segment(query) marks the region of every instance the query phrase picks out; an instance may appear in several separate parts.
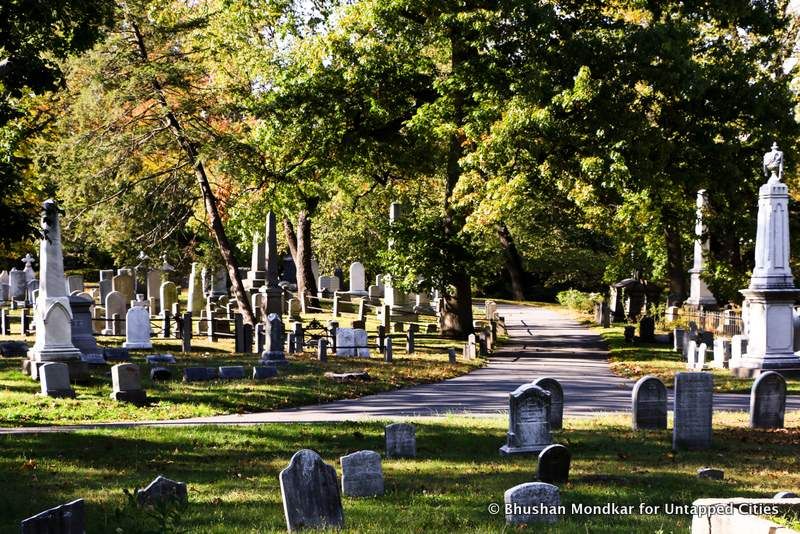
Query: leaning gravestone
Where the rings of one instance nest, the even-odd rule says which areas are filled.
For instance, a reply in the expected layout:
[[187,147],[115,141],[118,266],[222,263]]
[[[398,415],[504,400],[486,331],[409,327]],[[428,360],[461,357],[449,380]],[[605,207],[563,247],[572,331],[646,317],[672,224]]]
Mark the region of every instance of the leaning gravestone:
[[[557,522],[558,516],[556,511],[560,505],[560,496],[558,487],[547,483],[538,482],[520,484],[509,489],[504,493],[505,517],[507,525],[520,525],[538,523],[546,523],[551,524]],[[542,511],[546,513],[537,513]]]
[[52,397],[66,397],[75,398],[75,393],[70,384],[69,377],[69,366],[65,363],[52,362],[43,364],[38,369],[38,377],[40,381],[41,391],[41,395]]
[[130,363],[116,364],[111,368],[112,384],[112,389],[111,398],[121,402],[127,402],[138,405],[145,403],[147,399],[146,392],[142,389],[141,384],[140,370],[138,365]]
[[74,501],[46,510],[21,522],[21,534],[84,534],[86,531],[86,525],[85,504],[83,499],[79,499]]
[[543,389],[532,384],[525,384],[509,394],[509,428],[507,434],[507,443],[500,448],[500,454],[505,455],[527,453],[538,453],[552,443],[549,420],[550,420],[550,394]]
[[304,449],[295,453],[290,460],[289,466],[280,472],[279,477],[285,517],[288,531],[292,532],[307,528],[342,528],[345,523],[335,468],[324,463],[323,459],[315,451]]
[[152,348],[152,343],[150,339],[151,331],[149,312],[145,307],[135,306],[128,310],[126,317],[126,340],[123,344],[123,347],[131,349],[148,349]]
[[364,497],[384,495],[384,482],[381,464],[381,456],[375,451],[363,450],[341,457],[340,461],[342,468],[342,495],[356,497]]
[[750,427],[767,429],[783,428],[785,411],[787,386],[784,377],[775,371],[769,371],[759,375],[752,385],[750,401]]
[[713,390],[713,378],[710,373],[700,372],[680,372],[675,375],[674,398],[674,412],[673,449],[701,449],[710,447],[712,438]]
[[159,475],[146,487],[137,491],[136,496],[137,500],[140,505],[156,506],[161,503],[169,501],[174,501],[180,503],[186,503],[188,500],[188,490],[185,483],[174,481]]
[[539,454],[537,468],[537,481],[553,484],[564,483],[568,481],[571,459],[571,454],[565,446],[558,444],[554,444],[547,447]]
[[648,375],[639,379],[635,385],[632,394],[632,426],[634,430],[647,429],[667,429],[667,388],[656,376]]
[[407,423],[395,423],[385,426],[385,440],[386,454],[387,458],[412,458],[416,456],[416,444],[415,425]]
[[542,377],[534,381],[533,385],[537,386],[550,393],[550,424],[551,430],[562,430],[563,420],[564,395],[562,386],[556,379],[548,377]]

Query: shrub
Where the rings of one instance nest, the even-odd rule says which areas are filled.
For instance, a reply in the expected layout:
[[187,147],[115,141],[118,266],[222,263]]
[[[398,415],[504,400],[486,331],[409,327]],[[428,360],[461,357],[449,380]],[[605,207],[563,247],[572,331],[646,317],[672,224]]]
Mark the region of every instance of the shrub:
[[562,305],[574,310],[586,313],[592,313],[594,309],[595,304],[600,304],[603,300],[603,296],[599,293],[591,293],[583,292],[573,289],[563,291],[559,292],[556,296],[557,301]]

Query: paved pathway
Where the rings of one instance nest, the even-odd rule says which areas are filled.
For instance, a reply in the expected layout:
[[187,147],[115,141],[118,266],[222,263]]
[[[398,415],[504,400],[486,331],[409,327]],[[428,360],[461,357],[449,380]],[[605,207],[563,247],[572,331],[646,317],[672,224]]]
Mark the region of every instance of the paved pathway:
[[[0,429],[0,433],[56,431],[95,427],[133,426],[139,425],[250,424],[273,422],[309,422],[350,420],[372,418],[423,417],[456,413],[482,416],[499,414],[507,410],[509,393],[522,384],[541,376],[551,376],[560,381],[565,389],[565,414],[573,416],[587,416],[595,413],[629,411],[633,381],[614,376],[609,370],[606,350],[600,336],[559,312],[548,308],[535,308],[501,304],[498,309],[508,325],[510,341],[490,359],[488,365],[471,373],[438,383],[413,387],[359,398],[336,401],[325,404],[265,413],[205,417],[180,420],[40,428]],[[714,401],[716,410],[748,410],[749,396],[741,394],[716,394]],[[800,409],[800,396],[789,397],[787,409]]]

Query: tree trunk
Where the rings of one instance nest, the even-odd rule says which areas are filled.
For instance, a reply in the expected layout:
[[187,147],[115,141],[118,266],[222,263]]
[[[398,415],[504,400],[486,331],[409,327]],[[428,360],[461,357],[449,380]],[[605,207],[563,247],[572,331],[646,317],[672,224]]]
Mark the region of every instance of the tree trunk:
[[[245,323],[255,325],[255,320],[248,296],[244,289],[239,272],[238,265],[231,245],[226,235],[218,209],[217,200],[210,185],[204,166],[198,155],[196,146],[189,138],[168,102],[162,84],[154,77],[151,81],[156,99],[165,114],[165,120],[173,136],[183,151],[194,170],[195,176],[202,193],[205,208],[213,234],[227,269],[229,277],[232,283],[232,289]],[[149,62],[148,52],[141,33],[137,23],[128,19],[135,36],[141,61],[146,66]]]
[[[453,273],[449,288],[445,288],[443,309],[440,311],[443,337],[463,338],[474,332],[472,309],[471,278],[462,266]],[[463,133],[458,129],[451,136],[447,157],[446,180],[444,207],[444,231],[446,237],[453,238],[463,225],[463,218],[453,206],[451,198],[461,174],[460,160],[463,154]],[[452,72],[456,72],[467,59],[468,51],[458,28],[454,27],[451,31],[451,60]],[[465,99],[462,91],[457,89],[453,93],[454,120],[459,127],[463,126],[465,112],[464,107]]]
[[314,307],[319,305],[316,299],[317,290],[316,281],[314,277],[311,261],[312,250],[311,243],[311,220],[308,216],[308,211],[302,210],[298,213],[297,234],[297,254],[295,262],[297,273],[298,292],[302,295],[306,294]]
[[497,225],[497,233],[502,247],[505,260],[505,265],[511,281],[513,298],[520,301],[525,300],[525,279],[526,275],[521,257],[519,254],[512,236],[504,222]]
[[674,222],[670,222],[670,219],[675,220],[670,214],[664,212],[663,219],[664,237],[665,237],[667,257],[667,272],[670,285],[667,306],[679,305],[685,300],[687,293],[686,273],[684,267],[684,260],[682,243],[679,230]]
[[290,253],[296,266],[298,265],[297,252],[297,236],[293,225],[291,221],[288,217],[284,217],[284,231],[285,235],[290,251]]

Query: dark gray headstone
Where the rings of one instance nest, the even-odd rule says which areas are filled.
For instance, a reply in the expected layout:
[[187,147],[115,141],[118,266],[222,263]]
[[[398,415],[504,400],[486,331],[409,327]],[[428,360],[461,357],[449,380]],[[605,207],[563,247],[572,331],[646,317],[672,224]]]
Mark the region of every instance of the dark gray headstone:
[[385,426],[385,436],[386,458],[411,458],[416,457],[416,432],[414,424],[404,423],[396,423]]
[[252,379],[263,379],[275,377],[278,375],[277,368],[273,366],[254,366],[253,369]]
[[547,447],[539,454],[537,468],[537,481],[553,484],[564,483],[568,481],[571,459],[571,454],[565,446],[558,444],[554,444]]
[[21,522],[21,534],[83,534],[86,532],[85,509],[85,504],[83,499],[79,499],[44,511]]
[[552,510],[560,505],[560,495],[558,487],[547,483],[537,482],[520,484],[509,489],[504,494],[505,513],[506,525],[516,525],[540,523],[555,523],[558,519],[557,514],[543,513],[538,513],[539,509]]
[[4,357],[26,357],[29,347],[25,342],[17,341],[2,341],[0,344],[0,355]]
[[638,380],[632,392],[632,426],[634,430],[645,429],[667,429],[667,388],[656,376],[648,375]]
[[280,316],[274,313],[270,313],[264,325],[265,342],[262,354],[262,362],[272,365],[287,363],[283,346],[284,338],[284,328]]
[[562,429],[563,423],[564,394],[563,389],[559,382],[555,379],[550,377],[542,377],[534,381],[533,385],[537,386],[550,393],[550,426],[551,430],[558,430]]
[[681,328],[675,328],[673,331],[673,349],[678,352],[683,352],[684,340],[684,336],[685,330]]
[[149,364],[173,364],[177,363],[176,358],[171,354],[155,354],[146,356],[146,362]]
[[551,444],[552,440],[550,429],[550,393],[532,384],[525,384],[509,394],[509,428],[507,434],[507,443],[500,448],[500,453],[504,455],[513,454],[538,453]]
[[168,368],[164,367],[154,367],[150,369],[150,377],[151,381],[164,381],[172,379],[172,372]]
[[159,475],[146,487],[137,491],[136,495],[138,502],[142,505],[156,505],[166,501],[187,502],[188,498],[188,491],[185,483],[174,481]]
[[126,361],[130,360],[129,349],[125,348],[104,347],[102,350],[103,357],[108,361]]
[[94,302],[81,296],[69,296],[69,303],[73,316],[71,324],[71,340],[73,345],[80,350],[81,354],[95,354],[101,352],[97,346],[92,327],[92,318],[90,310]]
[[640,341],[647,342],[655,342],[655,319],[650,316],[645,316],[640,320],[639,325],[639,331]]
[[777,372],[769,371],[759,375],[752,385],[750,401],[750,427],[766,429],[783,428],[785,411],[787,386],[784,377]]
[[363,450],[339,458],[342,468],[342,494],[346,496],[363,497],[383,495],[384,491],[384,482],[380,455],[373,451]]
[[219,366],[219,377],[222,379],[245,379],[245,371],[243,366]]
[[332,466],[325,464],[318,453],[304,448],[293,455],[288,467],[281,471],[279,477],[285,517],[288,531],[292,532],[307,528],[343,528],[344,518],[336,472]]
[[710,373],[700,372],[680,372],[675,375],[674,398],[674,412],[673,449],[701,449],[710,447],[712,438],[713,394],[713,378]]
[[704,467],[699,469],[698,470],[698,478],[707,479],[720,480],[724,480],[724,471],[720,469]]
[[184,369],[183,380],[186,382],[203,381],[207,381],[211,379],[208,372],[209,368],[205,367],[188,367]]

